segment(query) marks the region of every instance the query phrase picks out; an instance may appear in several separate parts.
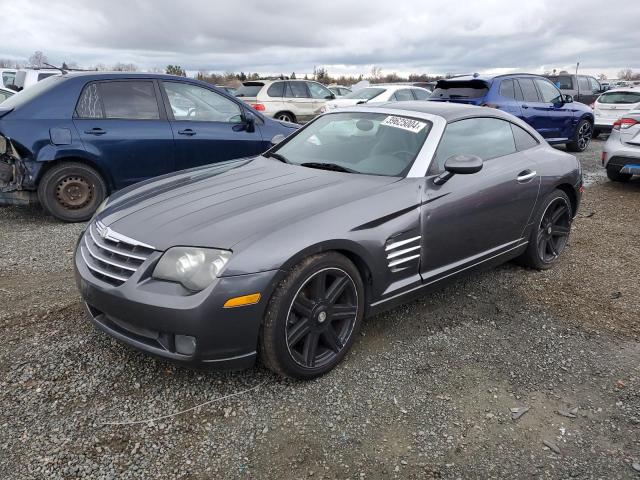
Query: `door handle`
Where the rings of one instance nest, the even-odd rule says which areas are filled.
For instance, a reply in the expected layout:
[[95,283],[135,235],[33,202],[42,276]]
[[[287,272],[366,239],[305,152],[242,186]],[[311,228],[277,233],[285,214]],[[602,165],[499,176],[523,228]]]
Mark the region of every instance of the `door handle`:
[[196,132],[193,130],[189,128],[187,129],[186,129],[178,131],[178,134],[187,136],[191,136],[196,135]]
[[529,106],[525,104],[524,104],[520,106],[523,107],[521,108],[528,109],[529,107]]
[[95,135],[97,136],[106,134],[107,132],[101,128],[97,127],[96,127],[89,130],[85,130],[84,133],[86,134]]
[[525,170],[518,175],[517,180],[520,183],[525,183],[529,181],[534,178],[537,174],[537,171]]

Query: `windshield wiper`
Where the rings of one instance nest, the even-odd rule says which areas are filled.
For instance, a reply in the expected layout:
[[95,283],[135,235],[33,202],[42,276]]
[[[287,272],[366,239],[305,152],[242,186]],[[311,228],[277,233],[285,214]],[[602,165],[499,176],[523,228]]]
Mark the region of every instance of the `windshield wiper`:
[[284,163],[285,163],[289,164],[290,162],[284,156],[280,154],[275,152],[272,152],[262,156],[269,158],[274,158]]
[[313,168],[349,173],[360,173],[355,170],[349,169],[340,165],[333,163],[309,162],[299,164],[305,167]]

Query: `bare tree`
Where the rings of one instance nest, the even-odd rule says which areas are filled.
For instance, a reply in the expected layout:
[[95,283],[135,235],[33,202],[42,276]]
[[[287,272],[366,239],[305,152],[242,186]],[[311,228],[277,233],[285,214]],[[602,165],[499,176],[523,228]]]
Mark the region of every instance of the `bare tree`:
[[379,67],[374,65],[371,69],[371,73],[370,76],[371,80],[379,80],[382,75],[382,69]]
[[633,71],[630,69],[624,69],[618,72],[618,78],[622,80],[631,80],[633,76]]
[[607,80],[608,78],[606,74],[605,73],[601,73],[598,75],[598,79],[601,80]]
[[35,51],[33,55],[30,56],[28,60],[31,67],[37,68],[41,68],[45,66],[45,64],[49,62],[47,56],[41,51]]
[[135,64],[131,63],[125,64],[120,62],[116,64],[115,64],[112,69],[114,71],[124,71],[133,72],[138,71],[138,67]]

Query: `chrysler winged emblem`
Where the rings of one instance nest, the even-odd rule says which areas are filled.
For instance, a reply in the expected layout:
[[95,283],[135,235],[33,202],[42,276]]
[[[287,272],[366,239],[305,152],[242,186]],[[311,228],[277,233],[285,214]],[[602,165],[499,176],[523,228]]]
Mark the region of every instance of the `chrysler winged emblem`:
[[96,224],[96,228],[97,232],[102,239],[106,239],[109,237],[110,231],[109,227],[106,227],[102,222],[98,221]]

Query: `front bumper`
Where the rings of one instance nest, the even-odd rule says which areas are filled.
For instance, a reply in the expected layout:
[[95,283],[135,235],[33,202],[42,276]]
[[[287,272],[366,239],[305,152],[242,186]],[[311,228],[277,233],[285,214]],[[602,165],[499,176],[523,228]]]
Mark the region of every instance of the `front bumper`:
[[[195,294],[187,294],[180,285],[152,279],[150,275],[160,255],[154,255],[145,262],[134,275],[121,285],[115,286],[98,279],[87,267],[78,248],[75,257],[75,274],[77,286],[86,305],[90,321],[98,328],[119,341],[150,354],[194,367],[224,368],[237,370],[251,367],[255,361],[259,331],[266,305],[278,275],[278,270],[231,277],[221,277],[208,288]],[[224,303],[230,298],[260,292],[263,297],[257,304],[233,308],[223,308]],[[176,344],[178,336],[195,338],[195,351],[190,354],[181,353]]]

